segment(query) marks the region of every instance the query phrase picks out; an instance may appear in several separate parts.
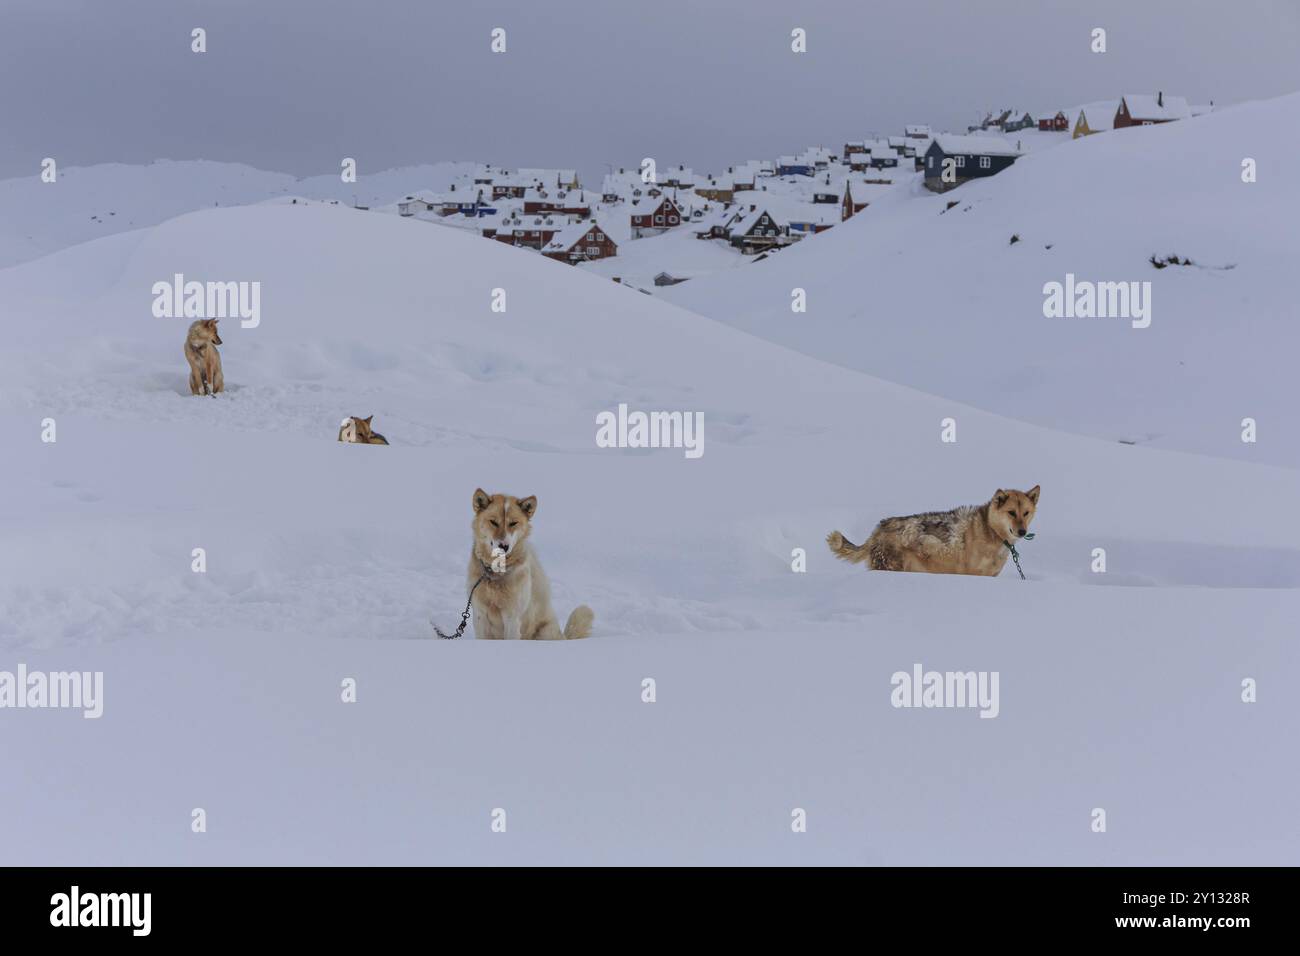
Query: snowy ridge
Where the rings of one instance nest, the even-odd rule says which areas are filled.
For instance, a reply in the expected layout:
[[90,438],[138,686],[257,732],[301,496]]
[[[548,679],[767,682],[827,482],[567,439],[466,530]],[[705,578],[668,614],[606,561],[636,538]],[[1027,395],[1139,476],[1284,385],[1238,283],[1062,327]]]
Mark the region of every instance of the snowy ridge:
[[[1164,125],[1107,132],[1030,153],[999,174],[937,197],[918,188],[901,202],[878,203],[845,224],[751,268],[705,277],[660,291],[662,298],[806,353],[1018,418],[1102,438],[1287,465],[1300,466],[1300,425],[1292,414],[1291,373],[1296,307],[1290,210],[1300,207],[1300,182],[1285,173],[1300,124],[1300,94]],[[1151,328],[1134,330],[1126,319],[1047,319],[1043,313],[1045,282],[1065,282],[1069,273],[1084,281],[1151,282],[1153,312]],[[1246,417],[1269,422],[1269,439],[1244,445],[1239,422]],[[1196,265],[1156,270],[1147,260],[1175,253]],[[808,313],[792,316],[789,296],[793,287],[807,290]],[[1253,157],[1261,171],[1257,183],[1242,182],[1242,157]]]

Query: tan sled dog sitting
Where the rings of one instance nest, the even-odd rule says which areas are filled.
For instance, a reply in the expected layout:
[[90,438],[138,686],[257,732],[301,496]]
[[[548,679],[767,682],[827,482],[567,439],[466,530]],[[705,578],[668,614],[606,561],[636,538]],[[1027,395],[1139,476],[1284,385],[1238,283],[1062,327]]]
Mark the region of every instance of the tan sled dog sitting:
[[478,639],[568,640],[589,637],[594,613],[585,605],[577,607],[570,615],[562,633],[552,606],[549,582],[538,560],[529,546],[528,539],[537,504],[535,495],[520,499],[502,494],[490,495],[478,488],[473,495],[473,542],[468,571],[467,585],[471,592],[475,634]]
[[344,420],[341,424],[338,438],[339,442],[385,445],[389,444],[385,437],[371,429],[371,423],[374,416],[372,415],[364,419],[355,416]]
[[220,356],[215,346],[223,344],[217,329],[217,319],[200,319],[189,325],[184,350],[190,369],[189,384],[192,395],[209,394],[214,396],[225,389]]
[[964,506],[948,511],[882,519],[863,546],[854,545],[838,531],[831,532],[826,540],[831,550],[838,558],[854,563],[866,563],[873,570],[905,571],[996,576],[1001,572],[1016,541],[1026,536],[1039,500],[1040,489],[1037,485],[1027,492],[999,489],[988,503],[978,506]]

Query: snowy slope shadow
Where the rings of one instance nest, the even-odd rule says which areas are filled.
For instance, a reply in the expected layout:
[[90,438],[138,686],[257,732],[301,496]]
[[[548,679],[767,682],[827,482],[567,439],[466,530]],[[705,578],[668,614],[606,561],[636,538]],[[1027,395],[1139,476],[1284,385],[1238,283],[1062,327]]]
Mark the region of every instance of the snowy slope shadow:
[[[1120,540],[1085,542],[1063,542],[1072,546],[1069,561],[1078,563],[1077,581],[1084,584],[1119,586],[1183,586],[1225,588],[1300,588],[1300,550],[1262,547],[1239,547],[1198,543]],[[1105,548],[1106,571],[1101,573],[1092,572],[1093,548]],[[1051,549],[1044,554],[1050,564],[1059,568],[1066,557]],[[1042,540],[1022,549],[1022,553],[1040,544]],[[1032,576],[1032,565],[1026,565]]]

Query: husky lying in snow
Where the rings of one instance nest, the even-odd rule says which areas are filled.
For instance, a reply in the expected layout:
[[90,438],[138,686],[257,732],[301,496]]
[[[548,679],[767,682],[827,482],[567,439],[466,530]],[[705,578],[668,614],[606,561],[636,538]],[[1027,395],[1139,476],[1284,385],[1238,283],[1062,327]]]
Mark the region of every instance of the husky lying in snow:
[[225,389],[220,356],[215,346],[223,344],[217,329],[218,319],[200,319],[189,325],[184,350],[185,356],[190,368],[189,384],[192,395],[209,394],[214,396]]
[[872,570],[907,571],[995,576],[1001,572],[1016,540],[1025,536],[1039,500],[1040,489],[1037,485],[1027,492],[999,489],[990,501],[981,506],[964,506],[948,511],[882,519],[863,546],[854,545],[838,531],[831,532],[826,539],[830,549],[840,559],[854,563],[867,563]]
[[538,560],[529,547],[528,539],[537,504],[535,495],[521,499],[501,494],[490,495],[478,488],[473,495],[473,540],[466,587],[471,590],[475,634],[477,639],[570,640],[590,636],[594,614],[589,607],[582,605],[572,611],[562,633],[551,603],[549,582]]
[[338,438],[339,442],[385,445],[389,444],[384,436],[371,430],[373,415],[363,419],[356,417],[351,417],[342,421]]

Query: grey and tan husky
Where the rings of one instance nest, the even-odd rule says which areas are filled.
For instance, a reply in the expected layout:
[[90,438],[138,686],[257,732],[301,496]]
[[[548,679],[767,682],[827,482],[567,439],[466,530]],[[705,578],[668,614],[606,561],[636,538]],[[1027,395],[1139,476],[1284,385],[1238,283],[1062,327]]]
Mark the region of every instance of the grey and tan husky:
[[1027,492],[999,489],[985,505],[959,507],[945,512],[934,512],[882,519],[863,546],[852,544],[840,531],[832,531],[827,538],[828,546],[838,558],[853,563],[865,563],[872,570],[903,571],[997,576],[1005,566],[1011,547],[1028,533],[1028,527],[1036,512],[1041,488],[1036,485]]

